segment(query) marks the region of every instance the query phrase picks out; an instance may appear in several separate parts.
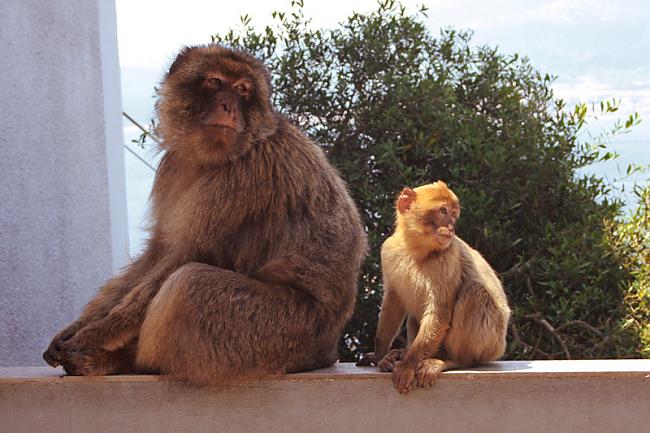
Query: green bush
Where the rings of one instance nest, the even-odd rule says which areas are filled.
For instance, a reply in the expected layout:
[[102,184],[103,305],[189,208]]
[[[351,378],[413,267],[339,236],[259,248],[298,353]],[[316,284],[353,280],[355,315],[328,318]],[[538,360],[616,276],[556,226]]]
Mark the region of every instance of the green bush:
[[[585,128],[588,109],[584,104],[568,111],[563,101],[555,99],[550,86],[554,78],[538,73],[524,57],[505,55],[492,48],[470,46],[471,33],[444,29],[436,38],[421,21],[424,9],[413,16],[389,0],[367,15],[355,14],[334,30],[311,29],[302,12],[302,2],[293,2],[291,12],[273,14],[277,24],[257,33],[247,16],[242,17],[242,29],[213,37],[212,41],[243,48],[264,59],[272,72],[276,106],[318,142],[345,179],[364,218],[372,250],[363,267],[356,312],[341,342],[342,360],[352,360],[372,348],[382,290],[379,248],[392,229],[395,197],[404,185],[415,186],[439,179],[445,179],[460,197],[463,213],[458,231],[461,237],[480,251],[501,275],[514,312],[509,331],[508,359],[648,356],[648,253],[640,239],[633,257],[626,252],[635,235],[648,239],[647,194],[644,214],[627,223],[620,221],[622,203],[611,195],[611,187],[600,177],[581,174],[591,163],[615,157],[603,150],[610,132],[592,139],[589,143],[579,142],[578,135]],[[634,114],[610,133],[624,132],[640,120]],[[610,102],[600,105],[600,112],[615,112],[618,104]]]
[[608,223],[609,235],[612,250],[616,251],[623,268],[632,275],[632,279],[623,283],[624,296],[623,307],[625,314],[621,327],[623,334],[628,339],[621,342],[629,354],[634,355],[639,354],[645,357],[650,357],[650,187],[641,188],[637,187],[635,191],[638,201],[638,206],[632,213],[629,218]]

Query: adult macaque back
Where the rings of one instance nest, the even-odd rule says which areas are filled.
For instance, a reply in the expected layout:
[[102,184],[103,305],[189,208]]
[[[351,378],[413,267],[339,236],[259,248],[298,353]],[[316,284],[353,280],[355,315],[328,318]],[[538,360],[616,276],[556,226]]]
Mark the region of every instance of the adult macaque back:
[[293,372],[329,366],[336,360],[338,339],[353,310],[358,275],[366,247],[366,237],[356,209],[336,171],[328,163],[320,148],[270,106],[270,75],[260,61],[242,52],[213,45],[183,49],[163,80],[158,110],[164,153],[153,186],[150,238],[144,251],[118,276],[110,280],[86,307],[80,318],[56,335],[43,357],[51,366],[62,365],[70,375],[96,375],[138,370],[157,371],[196,383],[225,383],[274,373]]

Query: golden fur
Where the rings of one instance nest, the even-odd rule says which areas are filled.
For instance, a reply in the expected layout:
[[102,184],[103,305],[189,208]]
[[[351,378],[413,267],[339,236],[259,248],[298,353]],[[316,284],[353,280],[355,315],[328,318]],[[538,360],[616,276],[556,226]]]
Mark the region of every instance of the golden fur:
[[[384,295],[375,344],[375,352],[361,361],[361,366],[374,361],[383,371],[393,371],[394,385],[402,392],[407,392],[416,384],[429,387],[443,369],[459,365],[467,367],[480,363],[497,359],[504,354],[506,331],[510,313],[505,293],[497,276],[482,256],[454,234],[454,225],[460,212],[458,199],[442,181],[411,190],[406,188],[398,200],[397,226],[394,234],[383,243],[381,254],[382,267],[384,278]],[[388,352],[403,322],[407,316],[408,350]],[[451,236],[436,236],[439,231],[450,232]]]

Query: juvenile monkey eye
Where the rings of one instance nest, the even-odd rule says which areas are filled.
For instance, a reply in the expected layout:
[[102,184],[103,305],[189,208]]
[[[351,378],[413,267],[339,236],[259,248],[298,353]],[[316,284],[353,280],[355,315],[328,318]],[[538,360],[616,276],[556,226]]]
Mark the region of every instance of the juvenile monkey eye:
[[447,213],[447,209],[445,207],[441,207],[443,208],[440,208],[440,212],[444,215],[448,214]]

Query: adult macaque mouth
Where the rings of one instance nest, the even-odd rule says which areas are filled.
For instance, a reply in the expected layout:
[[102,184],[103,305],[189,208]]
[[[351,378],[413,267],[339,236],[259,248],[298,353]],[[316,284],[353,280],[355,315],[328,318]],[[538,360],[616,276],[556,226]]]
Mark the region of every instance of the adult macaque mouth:
[[219,120],[213,120],[211,121],[207,120],[203,122],[203,125],[209,128],[224,128],[232,130],[236,132],[241,132],[242,130],[241,126],[237,121]]

